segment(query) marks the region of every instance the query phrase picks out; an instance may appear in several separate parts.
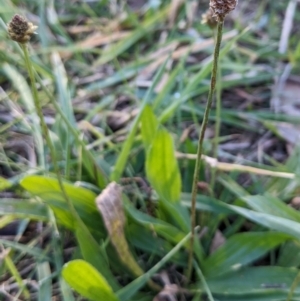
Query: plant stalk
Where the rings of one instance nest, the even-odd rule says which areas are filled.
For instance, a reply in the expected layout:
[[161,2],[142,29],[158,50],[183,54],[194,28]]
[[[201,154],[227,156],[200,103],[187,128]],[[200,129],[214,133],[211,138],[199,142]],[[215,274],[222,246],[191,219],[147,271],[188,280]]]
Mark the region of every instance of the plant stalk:
[[191,233],[188,263],[187,278],[190,282],[192,272],[194,253],[193,253],[195,237],[196,217],[196,206],[197,186],[199,178],[199,174],[201,163],[201,158],[203,151],[203,145],[204,137],[207,126],[215,89],[218,69],[218,64],[220,49],[222,38],[224,20],[218,22],[217,31],[217,36],[216,43],[214,51],[213,66],[210,85],[210,88],[204,115],[201,127],[198,143],[197,153],[197,157],[194,171],[192,191],[191,219]]
[[34,103],[40,122],[41,127],[43,135],[49,148],[52,161],[53,165],[62,194],[66,201],[71,213],[76,221],[82,222],[73,204],[69,198],[65,190],[57,161],[56,152],[54,146],[52,142],[48,128],[44,118],[38,95],[34,73],[33,69],[29,55],[28,48],[28,44],[20,44],[24,54],[25,63],[29,76],[31,82],[31,86]]

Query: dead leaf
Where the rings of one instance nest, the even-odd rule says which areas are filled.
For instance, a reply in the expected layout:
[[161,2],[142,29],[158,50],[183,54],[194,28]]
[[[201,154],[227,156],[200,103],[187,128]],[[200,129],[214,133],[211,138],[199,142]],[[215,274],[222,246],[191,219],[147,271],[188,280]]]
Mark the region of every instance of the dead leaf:
[[125,220],[125,216],[122,201],[122,189],[117,183],[113,182],[108,185],[96,199],[96,203],[97,207],[101,214],[112,244],[118,254],[120,259],[125,266],[136,276],[141,276],[144,272],[140,267],[131,253],[124,233]]
[[224,236],[221,231],[217,230],[212,241],[210,248],[210,254],[214,253],[217,249],[218,249],[226,242],[226,238]]

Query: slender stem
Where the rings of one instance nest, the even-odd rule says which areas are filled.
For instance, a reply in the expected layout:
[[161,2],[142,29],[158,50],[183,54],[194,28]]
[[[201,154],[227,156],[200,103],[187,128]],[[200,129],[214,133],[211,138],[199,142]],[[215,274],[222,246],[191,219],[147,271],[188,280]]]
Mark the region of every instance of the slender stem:
[[[218,74],[216,90],[216,118],[215,129],[213,145],[213,157],[216,158],[218,157],[218,152],[219,142],[221,123],[221,113],[222,109],[221,98],[222,87],[221,83],[221,79],[222,73],[221,75],[221,70],[219,67]],[[214,188],[216,180],[216,175],[217,169],[213,168],[211,172],[211,179],[210,186],[213,191],[215,189]]]
[[77,222],[81,220],[76,211],[73,205],[66,192],[64,187],[63,182],[59,169],[57,161],[56,152],[54,146],[52,142],[48,128],[44,118],[38,95],[33,68],[31,62],[29,55],[28,48],[28,44],[20,44],[22,49],[24,53],[25,64],[30,78],[31,83],[31,87],[35,106],[40,122],[43,135],[49,148],[53,164],[54,170],[56,174],[60,189],[66,201],[71,213]]
[[212,104],[214,92],[216,84],[217,73],[218,67],[218,62],[223,30],[223,21],[218,23],[217,32],[217,38],[214,52],[213,65],[210,87],[205,111],[200,132],[198,143],[197,156],[193,179],[192,194],[191,219],[191,233],[189,253],[188,264],[187,277],[189,281],[191,277],[193,261],[194,256],[193,251],[195,237],[196,217],[196,205],[197,187],[201,162],[201,158],[203,150],[203,145],[204,137],[206,129],[208,122],[210,110]]
[[300,273],[299,271],[296,277],[291,286],[288,296],[286,300],[289,301],[291,301],[293,297],[294,293],[300,282]]

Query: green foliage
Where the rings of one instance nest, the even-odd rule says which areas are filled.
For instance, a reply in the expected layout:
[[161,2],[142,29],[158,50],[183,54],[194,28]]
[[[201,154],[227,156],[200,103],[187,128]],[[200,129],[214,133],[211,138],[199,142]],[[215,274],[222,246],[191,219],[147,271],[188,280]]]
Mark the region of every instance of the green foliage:
[[180,175],[177,161],[175,157],[174,145],[173,140],[170,134],[164,129],[159,129],[156,134],[152,142],[147,154],[146,165],[146,169],[147,177],[155,190],[156,190],[160,197],[167,201],[174,202],[178,202],[180,197],[181,189],[181,177]]
[[286,241],[291,239],[291,237],[285,234],[273,232],[251,232],[247,233],[236,234],[226,241],[226,243],[204,261],[204,273],[208,276],[213,276],[220,275],[224,273],[240,269],[242,267],[259,259],[265,255],[270,251]]
[[118,299],[105,279],[93,266],[86,262],[82,260],[75,260],[71,261],[65,265],[62,271],[62,274],[64,278],[72,288],[86,298],[92,301],[106,300],[109,301],[117,301]]
[[[67,301],[90,300],[153,301],[158,292],[146,284],[164,269],[180,288],[182,275],[187,266],[189,245],[191,189],[198,129],[203,117],[212,63],[213,35],[208,27],[200,23],[198,18],[206,8],[201,5],[195,10],[193,1],[149,1],[143,8],[133,10],[126,1],[77,1],[75,5],[67,1],[16,1],[4,0],[0,9],[0,79],[1,85],[0,122],[0,231],[8,229],[16,221],[14,240],[1,234],[0,245],[5,263],[0,267],[1,281],[14,287],[11,298],[17,299],[34,292],[28,299],[51,300],[59,287],[58,298]],[[220,95],[223,107],[220,113],[213,106],[210,118],[210,131],[205,140],[205,154],[212,156],[212,137],[216,121],[221,123],[221,136],[214,137],[215,153],[219,161],[228,164],[225,170],[218,165],[202,164],[197,199],[197,222],[201,227],[193,249],[195,257],[193,282],[185,285],[180,293],[196,301],[300,301],[299,279],[300,255],[300,213],[289,204],[298,199],[300,188],[299,142],[290,140],[298,134],[297,99],[284,102],[286,110],[274,113],[269,107],[274,93],[270,88],[283,71],[277,63],[289,61],[292,76],[285,88],[294,85],[298,72],[299,38],[291,31],[288,54],[278,54],[277,43],[280,37],[283,11],[288,3],[260,1],[252,15],[257,27],[246,28],[247,16],[241,15],[251,7],[245,2],[226,26],[220,56]],[[39,99],[54,144],[64,188],[82,222],[77,221],[65,199],[53,170],[53,161],[42,135],[19,44],[7,39],[6,25],[12,15],[20,12],[20,8],[34,23],[39,20],[38,33],[28,47],[35,73]],[[122,200],[126,217],[124,231],[130,252],[145,272],[136,279],[120,260],[95,203],[96,193],[101,193],[110,181],[117,181],[123,188]],[[234,171],[234,162],[275,173],[271,176],[258,175],[245,168],[243,172]],[[29,257],[33,267],[27,274],[18,270]],[[24,279],[38,281],[38,289],[24,287]],[[289,129],[285,136],[279,131],[283,124]],[[217,249],[219,234],[224,242]],[[297,95],[297,87],[292,87],[291,95]],[[290,93],[282,88],[282,98]],[[287,173],[289,177],[284,178],[277,173]],[[72,293],[69,284],[81,297]]]
[[[60,189],[58,182],[55,178],[40,176],[26,176],[20,183],[27,191],[34,195],[41,197],[53,210],[59,222],[66,227],[75,230],[74,221]],[[104,228],[95,204],[95,199],[96,195],[91,191],[81,187],[77,187],[70,183],[65,182],[64,185],[68,196],[73,203],[79,215],[89,228],[92,231],[103,237],[104,233],[105,233]]]

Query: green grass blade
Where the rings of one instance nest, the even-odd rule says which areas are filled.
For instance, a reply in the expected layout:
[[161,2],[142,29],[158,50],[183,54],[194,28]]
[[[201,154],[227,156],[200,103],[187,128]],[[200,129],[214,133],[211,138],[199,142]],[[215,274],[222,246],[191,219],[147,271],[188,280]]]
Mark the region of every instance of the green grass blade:
[[39,285],[38,300],[41,301],[51,301],[52,299],[52,285],[51,272],[50,267],[48,262],[44,262],[39,264],[38,263],[37,270]]
[[190,234],[189,234],[183,238],[172,250],[155,265],[147,272],[143,275],[139,277],[128,285],[123,288],[117,292],[117,296],[118,295],[120,300],[123,301],[131,300],[131,298],[135,295],[138,290],[144,286],[151,277],[152,276],[162,268],[170,259],[172,257],[186,244],[190,237]]

